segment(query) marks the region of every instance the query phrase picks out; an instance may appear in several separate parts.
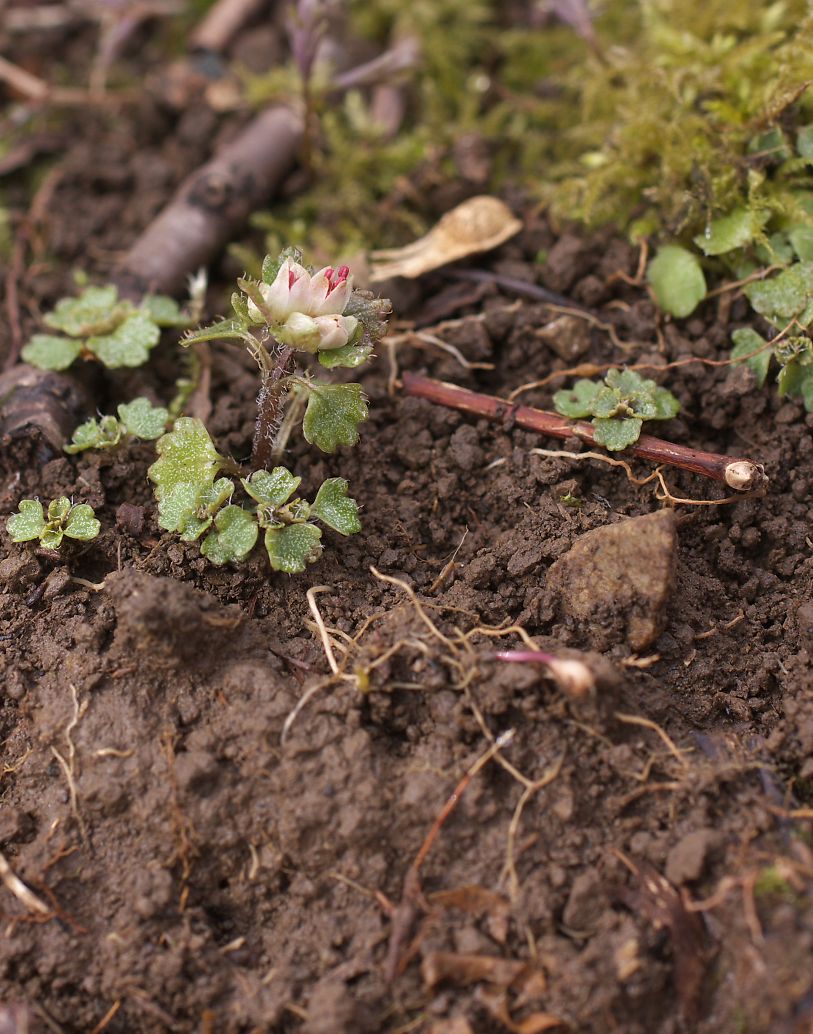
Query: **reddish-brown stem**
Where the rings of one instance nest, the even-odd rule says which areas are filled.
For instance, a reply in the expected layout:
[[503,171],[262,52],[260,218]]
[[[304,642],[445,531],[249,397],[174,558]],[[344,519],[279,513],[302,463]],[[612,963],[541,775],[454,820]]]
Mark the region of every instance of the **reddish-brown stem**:
[[[558,414],[526,406],[514,405],[499,398],[478,393],[455,385],[406,372],[403,376],[403,390],[408,395],[425,399],[450,408],[495,420],[504,420],[547,436],[563,439],[575,437],[595,446],[594,429],[590,423],[579,420],[570,420]],[[642,434],[636,443],[624,451],[624,456],[632,456],[682,468],[723,483],[735,491],[746,492],[762,486],[767,480],[762,466],[748,459],[700,451]]]
[[251,465],[252,471],[268,469],[273,460],[275,438],[281,422],[283,402],[287,391],[287,379],[293,367],[293,351],[289,348],[284,346],[275,357],[275,365],[264,377],[257,401],[258,411],[252,450]]

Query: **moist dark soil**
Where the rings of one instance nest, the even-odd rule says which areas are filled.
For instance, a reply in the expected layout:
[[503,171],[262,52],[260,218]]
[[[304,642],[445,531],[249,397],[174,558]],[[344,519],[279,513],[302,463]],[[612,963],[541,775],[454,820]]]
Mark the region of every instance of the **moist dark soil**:
[[[689,446],[757,459],[771,478],[765,494],[721,505],[673,505],[620,468],[532,451],[562,446],[510,426],[451,412],[390,389],[398,366],[496,394],[578,363],[727,358],[731,328],[747,319],[742,302],[704,307],[684,323],[665,324],[634,277],[636,251],[612,235],[555,227],[515,200],[526,229],[476,268],[543,286],[572,298],[576,316],[489,284],[459,283],[441,274],[392,287],[398,317],[430,325],[471,364],[430,345],[386,349],[363,376],[372,414],[357,448],[326,457],[298,444],[289,455],[310,494],[326,476],[344,476],[363,505],[363,533],[348,540],[327,532],[324,557],[300,577],[272,573],[259,553],[241,568],[212,568],[197,549],[158,529],[147,473],[154,447],[131,443],[112,453],[68,457],[36,434],[3,450],[3,512],[25,498],[65,495],[91,503],[103,525],[95,542],[68,547],[58,559],[0,535],[0,1031],[291,1031],[306,1034],[622,1031],[624,1034],[802,1034],[813,1029],[812,418],[741,372],[698,362],[656,374],[681,399],[681,416],[658,429]],[[147,92],[137,107],[89,119],[87,113],[62,112],[48,195],[27,235],[25,262],[13,275],[24,334],[69,286],[73,267],[103,280],[107,267],[206,155],[232,118],[198,104],[175,112]],[[632,603],[627,588],[576,619],[566,600],[579,566],[550,569],[599,528],[631,541],[630,583],[648,585],[635,564],[661,549],[662,570]],[[257,377],[250,360],[230,346],[215,346],[210,426],[221,450],[244,459],[250,451]],[[141,393],[166,401],[178,376],[179,350],[167,340],[148,368],[112,376],[82,369],[62,402],[75,422]],[[581,657],[595,670],[597,688],[584,699],[569,699],[539,668],[492,659],[521,641],[516,625],[541,645]],[[404,884],[422,842],[467,769],[512,729],[514,738],[469,781],[421,867],[420,888]],[[723,491],[693,475],[665,471],[673,497],[719,501]],[[662,543],[647,543],[645,525],[625,521],[674,507],[674,526]],[[14,172],[6,197],[24,215],[43,178]],[[231,260],[213,273],[212,311],[223,311]],[[306,595],[311,588],[329,638],[322,640]],[[548,408],[555,383],[524,396]],[[20,897],[14,875],[36,895],[40,910]],[[339,676],[332,676],[325,642],[332,645]],[[0,325],[4,351],[11,347],[10,325]]]

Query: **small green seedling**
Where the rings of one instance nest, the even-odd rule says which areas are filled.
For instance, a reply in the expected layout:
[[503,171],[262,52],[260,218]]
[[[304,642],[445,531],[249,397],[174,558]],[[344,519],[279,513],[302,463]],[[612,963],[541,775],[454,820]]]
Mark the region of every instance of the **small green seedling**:
[[61,299],[53,310],[44,317],[44,324],[61,334],[36,334],[22,351],[22,359],[41,369],[60,371],[68,368],[77,358],[100,361],[106,368],[137,367],[147,362],[151,349],[158,343],[162,327],[188,327],[188,318],[173,299],[160,295],[146,296],[138,307],[126,299],[120,299],[115,285],[86,287],[78,297]]
[[73,504],[66,496],[50,501],[46,514],[41,501],[33,499],[25,499],[20,502],[17,512],[9,517],[6,526],[12,541],[19,543],[39,539],[43,549],[59,550],[64,536],[81,541],[93,540],[100,532],[100,523],[95,516],[93,508],[87,504]]
[[[355,368],[366,362],[385,330],[390,303],[353,289],[349,269],[326,267],[315,274],[301,265],[299,252],[286,251],[275,261],[266,257],[260,282],[242,278],[232,298],[233,316],[187,335],[184,344],[226,339],[243,342],[259,365],[261,379],[256,426],[249,471],[219,454],[202,421],[182,416],[157,443],[158,459],[147,472],[155,485],[160,527],[179,533],[184,541],[202,540],[201,551],[216,566],[245,560],[262,534],[272,570],[298,574],[322,555],[322,532],[316,521],[346,536],[361,531],[357,502],[348,496],[348,483],[342,478],[327,478],[311,503],[296,494],[302,479],[277,462],[296,423],[301,419],[304,438],[327,454],[358,442],[358,425],[368,417],[367,403],[360,383],[338,384],[321,381],[296,366],[297,353],[313,356],[323,368]],[[232,501],[239,490],[247,497],[242,505]]]
[[607,374],[603,383],[585,379],[578,380],[571,389],[556,392],[553,399],[557,412],[574,419],[592,418],[595,441],[611,451],[619,451],[638,441],[644,421],[670,419],[679,412],[680,403],[671,392],[658,386],[654,381],[641,377],[636,371],[611,369]]
[[98,419],[93,418],[78,426],[73,433],[71,444],[65,446],[65,451],[71,455],[89,449],[107,450],[116,448],[127,438],[135,438],[147,441],[157,439],[166,431],[171,416],[166,408],[153,406],[146,398],[140,397],[127,404],[121,404],[117,407],[118,417],[107,415]]

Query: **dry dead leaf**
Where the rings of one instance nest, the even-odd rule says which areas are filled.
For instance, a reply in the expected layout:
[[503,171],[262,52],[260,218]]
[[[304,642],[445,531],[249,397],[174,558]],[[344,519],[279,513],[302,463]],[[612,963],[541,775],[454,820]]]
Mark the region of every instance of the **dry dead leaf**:
[[403,248],[372,251],[371,282],[397,277],[414,278],[468,256],[492,250],[512,237],[522,228],[522,223],[513,214],[505,203],[494,197],[480,195],[469,199],[445,214],[427,234]]

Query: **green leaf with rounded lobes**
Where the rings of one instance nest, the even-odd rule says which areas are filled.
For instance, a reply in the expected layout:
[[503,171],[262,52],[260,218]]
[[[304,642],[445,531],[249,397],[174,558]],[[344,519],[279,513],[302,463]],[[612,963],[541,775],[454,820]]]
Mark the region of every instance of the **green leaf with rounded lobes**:
[[655,413],[648,419],[655,419],[662,420],[671,419],[677,415],[680,411],[681,405],[679,400],[671,392],[664,388],[656,387],[651,397],[655,407]]
[[303,572],[307,565],[319,559],[322,551],[320,529],[312,523],[293,524],[278,528],[268,528],[265,533],[265,545],[271,566],[274,570],[292,574]]
[[117,288],[111,284],[103,287],[92,286],[86,288],[77,298],[65,298],[60,300],[53,311],[44,317],[44,323],[49,327],[60,330],[73,337],[82,337],[102,332],[114,326],[117,318],[132,310],[130,302],[119,302]]
[[229,505],[218,512],[214,520],[214,529],[208,534],[201,547],[201,553],[215,565],[221,566],[227,563],[242,561],[250,553],[257,541],[259,530],[255,516],[239,506]]
[[361,524],[358,514],[358,507],[354,499],[348,496],[348,482],[342,478],[330,478],[323,482],[311,507],[311,514],[340,534],[347,536],[361,531]]
[[80,425],[74,430],[71,443],[64,447],[64,451],[70,454],[75,454],[91,448],[102,449],[114,448],[120,443],[122,428],[118,420],[111,416],[105,416],[98,420],[93,418]]
[[186,346],[195,343],[199,343],[217,340],[245,340],[248,334],[246,327],[243,323],[236,319],[225,319],[216,322],[206,327],[191,331],[182,338],[181,345]]
[[761,232],[768,220],[770,213],[765,210],[754,210],[742,207],[726,215],[712,221],[705,232],[694,237],[694,243],[708,256],[721,255],[751,243]]
[[751,328],[736,329],[732,334],[732,341],[734,345],[731,354],[731,360],[744,361],[753,373],[758,387],[764,386],[768,374],[772,353],[772,349],[761,335]]
[[333,453],[341,445],[351,446],[356,444],[359,438],[358,425],[368,418],[368,407],[360,384],[319,384],[309,386],[309,398],[303,422],[303,432],[307,441],[327,453]]
[[11,515],[6,522],[6,528],[12,540],[18,543],[40,538],[46,527],[46,523],[42,504],[39,500],[23,499],[18,506],[18,512]]
[[47,513],[47,520],[50,522],[63,521],[71,509],[71,503],[68,497],[63,496],[53,500],[49,503]]
[[744,291],[754,309],[770,321],[784,326],[789,320],[800,315],[808,305],[813,295],[813,264],[797,262],[769,279],[753,282],[745,286]]
[[348,368],[356,368],[368,360],[373,350],[373,345],[348,344],[341,348],[331,349],[318,352],[319,363],[324,367],[329,369],[341,367]]
[[553,403],[556,411],[565,416],[577,419],[588,417],[592,415],[592,406],[596,396],[602,387],[599,383],[586,379],[580,379],[569,389],[564,389],[556,392],[553,397]]
[[798,257],[803,262],[813,262],[813,227],[809,226],[798,226],[791,230],[788,236],[793,249]]
[[696,255],[684,248],[677,245],[666,245],[661,247],[649,266],[647,275],[659,306],[666,312],[678,318],[684,318],[690,315],[706,295],[706,283],[702,268]]
[[86,343],[87,347],[106,367],[113,369],[125,367],[129,368],[138,367],[148,361],[150,350],[158,343],[160,336],[160,329],[150,318],[142,313],[136,313],[126,318],[111,334],[89,338]]
[[228,477],[217,479],[211,487],[204,490],[198,498],[194,515],[187,520],[181,536],[182,540],[188,542],[195,541],[210,527],[217,512],[232,497],[234,490],[234,484]]
[[620,451],[637,441],[640,435],[643,421],[637,418],[611,419],[597,419],[593,421],[595,442],[612,451]]
[[215,476],[223,461],[217,452],[203,423],[196,418],[182,417],[176,420],[172,431],[162,436],[155,445],[159,457],[146,472],[156,486],[156,496],[159,506],[159,525],[167,530],[183,531],[188,521],[194,517],[201,498],[212,488]]
[[297,489],[302,479],[294,475],[284,467],[280,466],[275,468],[270,472],[263,470],[253,472],[248,479],[241,479],[242,484],[248,494],[258,503],[278,507],[286,503]]
[[64,531],[62,527],[57,525],[52,527],[46,527],[40,536],[41,546],[46,549],[55,550],[60,548],[64,535]]
[[61,371],[66,369],[78,358],[83,346],[82,341],[54,335],[36,334],[26,346],[22,349],[21,356],[24,361],[40,369],[47,370]]
[[813,125],[807,125],[798,130],[796,143],[798,155],[803,158],[809,160],[813,160]]
[[90,541],[98,535],[101,527],[100,522],[95,516],[94,510],[87,504],[78,504],[71,507],[63,526],[63,532],[66,537],[81,541]]
[[140,310],[159,327],[185,327],[189,321],[182,311],[176,300],[166,295],[146,295],[140,303]]
[[143,440],[154,440],[160,437],[164,432],[169,419],[169,414],[167,409],[163,407],[155,407],[145,397],[140,397],[127,404],[120,404],[117,408],[120,421],[130,435]]

